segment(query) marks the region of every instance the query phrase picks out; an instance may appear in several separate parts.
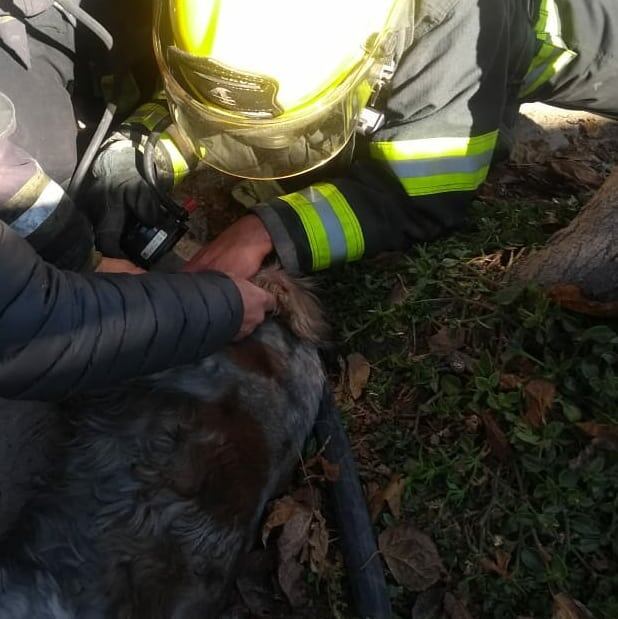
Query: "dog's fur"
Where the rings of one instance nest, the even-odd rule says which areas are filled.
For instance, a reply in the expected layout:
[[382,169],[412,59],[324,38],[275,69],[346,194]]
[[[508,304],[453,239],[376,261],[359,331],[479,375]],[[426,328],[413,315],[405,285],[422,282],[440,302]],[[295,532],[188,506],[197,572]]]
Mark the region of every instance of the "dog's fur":
[[[81,398],[68,413],[75,431],[57,479],[25,508],[18,528],[7,536],[0,547],[0,619],[206,619],[218,617],[243,555],[252,543],[265,505],[289,478],[316,416],[325,378],[315,347],[295,336],[279,324],[270,320],[248,339],[198,363],[131,382],[106,394]],[[276,293],[281,313],[302,339],[315,341],[324,334],[318,305],[313,298],[277,270],[261,274],[258,283]]]

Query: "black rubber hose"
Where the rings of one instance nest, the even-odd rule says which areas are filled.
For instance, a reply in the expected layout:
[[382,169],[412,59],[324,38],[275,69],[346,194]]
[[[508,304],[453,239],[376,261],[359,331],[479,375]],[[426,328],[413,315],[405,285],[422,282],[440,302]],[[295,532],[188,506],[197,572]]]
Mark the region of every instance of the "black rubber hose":
[[[112,123],[117,107],[116,103],[110,101],[106,106],[96,130],[71,178],[68,189],[69,196],[73,199],[77,197],[87,173]],[[110,52],[113,47],[114,42],[112,35],[106,30],[104,26],[91,16],[72,0],[54,0],[56,4],[95,34]]]
[[315,428],[315,434],[319,443],[325,445],[324,456],[329,461],[340,465],[340,475],[338,480],[328,485],[329,499],[336,519],[341,547],[345,562],[353,600],[358,616],[362,619],[391,619],[392,613],[382,562],[377,547],[372,525],[349,441],[342,423],[341,416],[335,405],[330,390],[326,384]]
[[72,176],[69,184],[68,193],[72,200],[76,198],[80,190],[87,173],[98,151],[100,146],[108,132],[113,120],[117,107],[114,102],[108,102],[95,132],[78,164]]
[[106,28],[90,15],[75,2],[72,0],[55,0],[55,4],[59,5],[65,11],[71,15],[98,37],[110,52],[113,45],[113,38]]

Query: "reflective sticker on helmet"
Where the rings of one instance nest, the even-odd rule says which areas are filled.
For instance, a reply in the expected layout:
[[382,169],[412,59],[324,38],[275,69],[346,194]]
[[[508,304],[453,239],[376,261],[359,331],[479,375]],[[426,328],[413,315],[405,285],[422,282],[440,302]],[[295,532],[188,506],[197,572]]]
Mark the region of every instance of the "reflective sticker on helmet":
[[231,111],[266,115],[270,117],[280,115],[283,111],[276,101],[278,86],[276,80],[268,77],[234,70],[212,59],[194,56],[172,45],[168,50],[170,66],[177,80],[198,99]]

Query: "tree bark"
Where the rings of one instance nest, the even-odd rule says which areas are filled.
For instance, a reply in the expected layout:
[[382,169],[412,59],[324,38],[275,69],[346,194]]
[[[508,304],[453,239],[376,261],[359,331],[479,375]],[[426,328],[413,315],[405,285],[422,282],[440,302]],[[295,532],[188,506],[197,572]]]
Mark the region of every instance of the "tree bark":
[[512,278],[529,281],[534,280],[545,286],[556,284],[577,284],[588,298],[604,301],[618,299],[618,166],[587,204],[569,225],[552,236],[545,247],[534,252],[515,266],[511,274]]

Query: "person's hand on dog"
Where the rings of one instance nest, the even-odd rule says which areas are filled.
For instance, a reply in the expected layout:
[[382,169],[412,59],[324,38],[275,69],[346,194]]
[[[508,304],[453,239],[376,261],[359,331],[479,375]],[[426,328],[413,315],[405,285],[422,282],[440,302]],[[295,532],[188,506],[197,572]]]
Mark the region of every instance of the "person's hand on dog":
[[115,258],[103,257],[100,262],[95,271],[99,273],[122,273],[136,275],[146,273],[146,271],[128,260]]
[[195,254],[182,270],[189,272],[197,272],[207,270],[215,270],[223,272],[234,278],[246,280],[254,276],[260,269],[264,260],[273,250],[272,240],[264,225],[256,215],[246,215],[238,220],[224,231],[206,247]]
[[232,278],[238,289],[243,303],[243,320],[239,331],[234,339],[236,341],[241,340],[249,335],[265,320],[267,313],[271,312],[275,310],[275,299],[272,294],[244,279],[240,279]]

